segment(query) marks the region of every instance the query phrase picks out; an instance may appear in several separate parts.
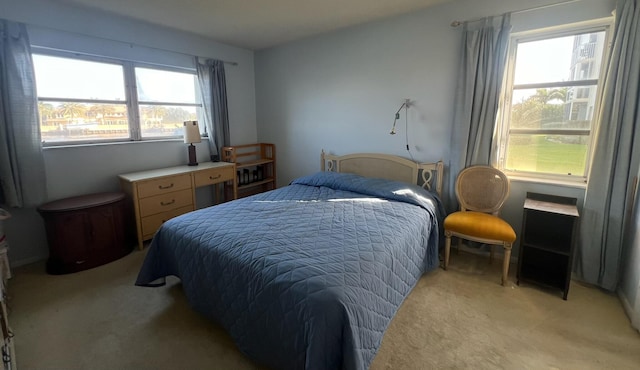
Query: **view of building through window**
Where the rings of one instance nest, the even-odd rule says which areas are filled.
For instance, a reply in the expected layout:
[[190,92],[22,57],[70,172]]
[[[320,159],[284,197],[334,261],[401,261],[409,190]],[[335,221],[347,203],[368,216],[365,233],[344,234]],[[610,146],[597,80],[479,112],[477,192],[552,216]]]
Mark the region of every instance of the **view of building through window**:
[[530,41],[516,38],[512,41],[512,64],[509,70],[509,89],[503,114],[505,118],[499,166],[506,171],[537,173],[557,175],[586,176],[590,159],[593,124],[598,101],[598,86],[606,37],[604,29],[592,32],[571,34],[560,37],[538,38]]
[[[112,140],[136,140],[147,138],[178,137],[182,135],[183,120],[195,120],[199,106],[196,96],[197,78],[194,73],[189,73],[149,68],[134,67],[129,63],[108,62],[35,54],[33,55],[39,104],[40,122],[42,140],[46,143],[111,141]],[[135,81],[125,81],[127,68],[132,69]],[[130,112],[128,107],[132,107],[135,112]],[[127,91],[127,86],[133,87]]]

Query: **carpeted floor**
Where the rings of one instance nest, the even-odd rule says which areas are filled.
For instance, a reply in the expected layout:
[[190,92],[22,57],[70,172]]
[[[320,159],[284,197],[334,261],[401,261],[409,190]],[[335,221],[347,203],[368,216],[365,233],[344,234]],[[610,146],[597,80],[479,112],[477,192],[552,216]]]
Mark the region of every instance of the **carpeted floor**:
[[[404,303],[387,331],[371,369],[640,369],[640,334],[632,328],[617,297],[573,281],[567,302],[562,300],[560,293],[529,285],[516,286],[514,282],[515,266],[511,269],[511,284],[505,288],[500,285],[500,260],[489,265],[486,258],[463,253],[452,255],[450,270],[438,269],[424,276]],[[167,286],[158,288],[135,287],[133,283],[145,252],[135,251],[122,259],[94,269],[69,275],[53,276],[44,273],[44,263],[17,268],[9,284],[10,323],[14,329],[18,369],[257,369],[261,368],[240,353],[223,329],[189,309],[178,279],[170,279]]]

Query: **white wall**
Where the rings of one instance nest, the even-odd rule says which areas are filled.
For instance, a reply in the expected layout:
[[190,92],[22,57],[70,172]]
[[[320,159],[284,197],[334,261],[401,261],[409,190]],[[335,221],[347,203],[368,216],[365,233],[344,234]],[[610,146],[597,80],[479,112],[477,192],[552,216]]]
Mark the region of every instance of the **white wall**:
[[[399,124],[397,136],[389,136],[394,114],[405,98],[409,98],[416,103],[409,110],[409,141],[413,157],[420,161],[448,160],[453,112],[453,103],[460,52],[461,28],[450,28],[450,22],[530,8],[559,1],[541,1],[459,0],[420,11],[338,31],[262,51],[256,52],[256,91],[259,140],[276,143],[278,154],[278,184],[286,184],[296,177],[319,170],[319,154],[322,149],[337,154],[357,152],[380,152],[406,156],[404,117]],[[615,0],[584,0],[579,2],[512,15],[514,32],[609,16],[615,5]],[[522,208],[527,191],[547,193],[575,197],[582,203],[585,191],[581,188],[547,185],[513,180],[511,194],[502,215],[520,232]]]
[[[194,67],[193,55],[237,62],[238,66],[226,65],[227,86],[230,126],[232,144],[255,142],[257,138],[255,108],[254,51],[229,46],[198,36],[81,8],[40,0],[0,0],[0,17],[27,23],[32,44],[36,45],[152,63],[189,67]],[[107,145],[44,149],[47,178],[47,189],[50,200],[77,195],[103,191],[117,191],[119,187],[117,175],[133,171],[185,164],[187,160],[186,146],[180,140],[157,142],[141,142]],[[14,266],[47,258],[48,254],[43,222],[34,209],[10,209],[13,217],[5,223],[5,229],[10,246],[9,256]],[[197,189],[198,207],[209,205],[212,199],[206,189]],[[199,162],[208,160],[208,146],[203,141],[197,148]]]

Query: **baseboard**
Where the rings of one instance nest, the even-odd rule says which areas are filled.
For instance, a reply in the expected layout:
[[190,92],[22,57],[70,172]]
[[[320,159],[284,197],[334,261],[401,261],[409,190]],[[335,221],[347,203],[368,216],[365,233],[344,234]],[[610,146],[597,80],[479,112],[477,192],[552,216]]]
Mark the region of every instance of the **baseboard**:
[[631,326],[640,332],[640,318],[635,317],[639,315],[634,311],[633,307],[625,295],[619,287],[616,291],[618,297],[622,304],[624,310],[631,323]]
[[35,256],[37,257],[24,258],[26,259],[12,260],[10,261],[11,267],[12,268],[18,267],[38,262],[45,260],[49,257],[46,256]]

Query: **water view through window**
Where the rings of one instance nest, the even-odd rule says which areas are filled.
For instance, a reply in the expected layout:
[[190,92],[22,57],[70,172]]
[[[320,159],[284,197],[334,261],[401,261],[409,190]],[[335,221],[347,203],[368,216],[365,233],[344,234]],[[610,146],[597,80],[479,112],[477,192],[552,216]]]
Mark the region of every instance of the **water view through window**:
[[[196,94],[197,79],[194,73],[150,68],[134,67],[124,62],[80,59],[49,55],[33,54],[38,96],[38,103],[42,140],[46,143],[62,143],[137,140],[145,138],[182,137],[183,120],[196,120],[199,107]],[[131,71],[136,81],[125,81],[127,67]]]

